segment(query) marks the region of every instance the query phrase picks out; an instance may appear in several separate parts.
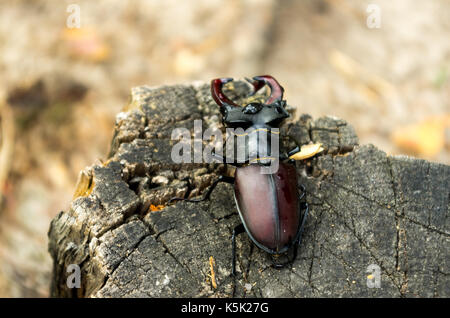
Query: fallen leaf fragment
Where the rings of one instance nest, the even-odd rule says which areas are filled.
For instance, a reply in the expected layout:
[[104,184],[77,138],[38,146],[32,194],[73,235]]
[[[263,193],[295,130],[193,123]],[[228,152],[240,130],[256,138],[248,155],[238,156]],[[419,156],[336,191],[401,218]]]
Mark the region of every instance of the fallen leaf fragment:
[[98,34],[95,29],[89,28],[78,28],[68,29],[64,29],[62,37],[66,45],[68,51],[70,55],[76,58],[84,59],[93,62],[100,62],[104,61],[109,58],[110,52],[110,48],[106,43]]
[[150,209],[151,212],[159,211],[163,209],[164,207],[164,205],[155,205],[151,204],[149,209]]
[[321,143],[317,143],[315,144],[311,144],[302,146],[300,151],[290,156],[289,158],[295,160],[303,160],[312,157],[317,154],[323,151],[324,149]]
[[444,116],[440,117],[435,117],[429,118],[421,122],[397,128],[392,134],[391,138],[395,145],[404,151],[410,154],[417,155],[427,158],[432,158],[438,154],[445,146],[445,128],[450,126],[450,116]]

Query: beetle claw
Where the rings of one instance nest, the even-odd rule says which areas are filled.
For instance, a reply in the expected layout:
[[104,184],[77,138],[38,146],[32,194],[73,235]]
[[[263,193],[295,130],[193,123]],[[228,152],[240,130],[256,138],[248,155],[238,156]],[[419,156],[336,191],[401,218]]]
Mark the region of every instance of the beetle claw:
[[279,270],[285,267],[288,262],[290,261],[282,263],[277,262],[277,259],[279,259],[281,255],[279,254],[274,254],[272,255],[271,256],[272,265],[271,267],[276,269]]

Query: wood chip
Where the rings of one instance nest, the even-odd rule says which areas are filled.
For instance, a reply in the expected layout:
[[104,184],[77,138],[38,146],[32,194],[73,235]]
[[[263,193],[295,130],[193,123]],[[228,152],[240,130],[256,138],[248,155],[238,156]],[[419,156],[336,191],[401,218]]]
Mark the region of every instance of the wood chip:
[[210,270],[211,274],[210,275],[212,287],[215,289],[217,288],[217,286],[215,278],[215,274],[214,269],[215,261],[213,257],[214,256],[210,256],[209,261],[210,266]]
[[291,159],[298,160],[302,160],[307,159],[323,151],[324,150],[321,143],[317,143],[315,144],[311,144],[302,146],[300,151],[294,154],[289,157]]

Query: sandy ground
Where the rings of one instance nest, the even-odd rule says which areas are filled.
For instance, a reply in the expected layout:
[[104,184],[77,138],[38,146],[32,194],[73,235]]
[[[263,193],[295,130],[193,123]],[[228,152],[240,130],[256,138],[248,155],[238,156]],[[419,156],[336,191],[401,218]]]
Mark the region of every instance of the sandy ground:
[[[391,154],[406,154],[450,164],[450,2],[445,0],[418,1],[396,0],[359,1],[319,0],[292,1],[256,0],[236,1],[205,0],[193,1],[157,0],[150,1],[6,1],[0,3],[0,89],[1,131],[0,178],[3,194],[0,212],[0,297],[47,297],[52,263],[47,251],[47,233],[50,221],[59,211],[67,208],[72,196],[78,171],[107,155],[115,116],[126,103],[130,88],[137,85],[160,85],[223,77],[240,77],[267,74],[275,76],[285,88],[287,102],[298,107],[297,115],[308,113],[314,116],[332,115],[344,118],[354,126],[362,143],[372,143]],[[80,29],[69,29],[67,23],[74,23],[70,4],[76,4],[80,11]],[[380,14],[380,28],[371,28],[374,11],[367,12],[370,3],[376,4]]]

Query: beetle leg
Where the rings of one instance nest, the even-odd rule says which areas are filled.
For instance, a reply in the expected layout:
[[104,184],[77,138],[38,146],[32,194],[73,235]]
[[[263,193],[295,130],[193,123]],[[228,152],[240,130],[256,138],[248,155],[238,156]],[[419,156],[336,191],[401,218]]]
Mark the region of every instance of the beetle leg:
[[[300,209],[304,211],[303,214],[302,220],[299,231],[299,235],[297,241],[298,241],[298,245],[300,245],[302,237],[302,235],[308,214],[309,214],[309,206],[307,202],[300,202]],[[306,193],[306,191],[303,185],[301,185],[302,189],[302,193],[299,198],[299,200],[302,200],[304,197]]]
[[233,162],[230,163],[226,161],[226,158],[221,155],[217,154],[214,152],[212,153],[211,154],[212,158],[217,160],[218,163],[222,163],[226,165],[229,165],[237,167],[239,163]]
[[238,225],[233,229],[232,238],[232,275],[235,276],[236,272],[236,237],[237,235],[242,233],[245,232],[245,229],[242,223]]
[[300,184],[300,186],[299,186],[302,193],[301,194],[298,199],[300,202],[303,199],[306,194],[306,189],[304,185]]
[[[203,201],[209,199],[212,192],[216,187],[218,183],[223,182],[230,183],[228,184],[233,184],[235,179],[234,177],[224,176],[220,176],[211,186],[203,198],[197,201]],[[194,202],[196,202],[195,199]]]
[[[300,149],[297,145],[296,147],[286,153],[287,152],[280,154],[280,161],[282,161],[290,159],[289,157],[296,153],[300,151]],[[296,161],[291,159],[289,161],[294,163]]]
[[289,151],[288,153],[288,157],[289,157],[300,151],[300,147],[298,146],[296,146],[296,147]]
[[272,263],[272,267],[276,269],[281,269],[285,267],[288,263],[292,263],[291,262],[288,258],[288,261],[282,263],[280,262],[276,262],[277,257],[278,259],[279,254],[274,254],[276,255],[270,255],[270,256]]
[[196,202],[201,202],[209,199],[212,192],[215,188],[219,182],[224,182],[232,184],[234,183],[234,177],[225,176],[221,176],[216,180],[215,180],[208,190],[207,192],[202,199],[189,199],[176,197],[172,198],[169,200],[169,204],[173,202],[173,201],[177,201]]

